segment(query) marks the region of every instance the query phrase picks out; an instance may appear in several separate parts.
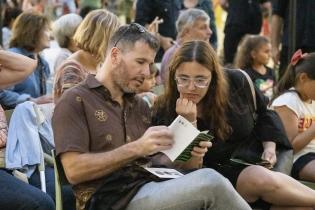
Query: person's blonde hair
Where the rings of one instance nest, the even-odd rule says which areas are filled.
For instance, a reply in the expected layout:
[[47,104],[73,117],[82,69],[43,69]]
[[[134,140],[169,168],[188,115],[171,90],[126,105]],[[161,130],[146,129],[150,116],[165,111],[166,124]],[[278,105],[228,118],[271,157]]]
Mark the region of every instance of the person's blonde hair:
[[113,34],[118,28],[120,25],[118,17],[112,13],[104,9],[97,9],[99,10],[94,10],[89,13],[83,20],[77,29],[74,35],[73,39],[76,45],[81,49],[90,53],[95,56],[98,62],[103,62],[108,44],[109,40]]

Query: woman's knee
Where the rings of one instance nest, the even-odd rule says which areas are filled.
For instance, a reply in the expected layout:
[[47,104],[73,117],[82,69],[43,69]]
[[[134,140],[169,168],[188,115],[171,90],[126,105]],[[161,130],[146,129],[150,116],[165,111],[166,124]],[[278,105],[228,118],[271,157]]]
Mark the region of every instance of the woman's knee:
[[280,185],[277,177],[277,173],[260,166],[251,166],[243,170],[238,179],[237,184],[237,189],[244,189],[245,187],[254,191],[261,192],[270,192],[274,191],[280,187]]

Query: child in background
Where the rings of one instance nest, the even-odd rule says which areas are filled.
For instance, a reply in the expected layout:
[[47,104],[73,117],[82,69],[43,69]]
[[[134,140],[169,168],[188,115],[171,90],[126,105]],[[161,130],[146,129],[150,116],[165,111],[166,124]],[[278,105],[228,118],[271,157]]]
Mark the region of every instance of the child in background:
[[159,71],[155,64],[154,64],[150,66],[150,75],[147,77],[145,79],[143,83],[138,89],[138,95],[139,95],[148,103],[149,107],[152,107],[157,96],[152,92],[152,88],[156,86],[156,78],[158,75]]
[[235,58],[235,66],[247,72],[258,89],[263,92],[263,94],[269,98],[269,101],[273,96],[273,88],[275,84],[275,75],[273,70],[267,66],[271,56],[271,46],[270,41],[266,37],[259,35],[246,35],[238,48],[238,51]]
[[294,162],[291,174],[294,178],[308,181],[315,182],[315,104],[315,53],[303,54],[301,50],[298,50],[293,56],[290,64],[284,75],[277,85],[277,92],[278,96],[272,103],[272,107],[279,115],[283,123],[285,130],[294,150]]

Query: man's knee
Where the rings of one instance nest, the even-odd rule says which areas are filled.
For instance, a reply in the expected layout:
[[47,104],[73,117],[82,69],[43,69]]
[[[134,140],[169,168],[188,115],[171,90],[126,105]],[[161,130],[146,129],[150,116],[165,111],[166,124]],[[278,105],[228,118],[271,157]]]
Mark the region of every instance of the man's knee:
[[230,183],[226,178],[216,171],[212,169],[206,168],[196,171],[198,177],[195,179],[198,180],[198,186],[203,189],[201,189],[201,190],[213,193],[214,192],[219,191],[223,189],[232,189],[233,187]]

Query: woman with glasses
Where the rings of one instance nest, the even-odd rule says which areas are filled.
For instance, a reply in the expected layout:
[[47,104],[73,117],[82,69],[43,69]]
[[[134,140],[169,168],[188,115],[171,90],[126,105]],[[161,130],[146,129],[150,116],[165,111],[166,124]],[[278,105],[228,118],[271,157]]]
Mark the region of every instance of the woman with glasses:
[[[206,166],[215,169],[228,178],[244,199],[255,206],[259,204],[259,208],[286,209],[298,207],[305,209],[313,209],[315,205],[315,191],[311,190],[285,174],[274,172],[264,167],[256,165],[246,166],[237,166],[230,164],[230,159],[233,152],[239,145],[255,132],[260,134],[264,150],[262,154],[262,159],[269,162],[272,167],[276,163],[275,142],[282,134],[276,126],[272,126],[271,120],[279,120],[275,118],[269,119],[264,101],[262,93],[256,92],[258,119],[254,121],[248,97],[249,86],[245,76],[239,70],[223,70],[219,63],[215,52],[207,42],[201,41],[191,41],[183,44],[178,50],[170,63],[169,72],[170,72],[165,94],[159,97],[155,105],[153,124],[161,124],[168,125],[179,115],[183,116],[200,130],[207,130],[216,137],[212,142],[212,146],[200,162]],[[220,167],[225,165],[229,167]]]

